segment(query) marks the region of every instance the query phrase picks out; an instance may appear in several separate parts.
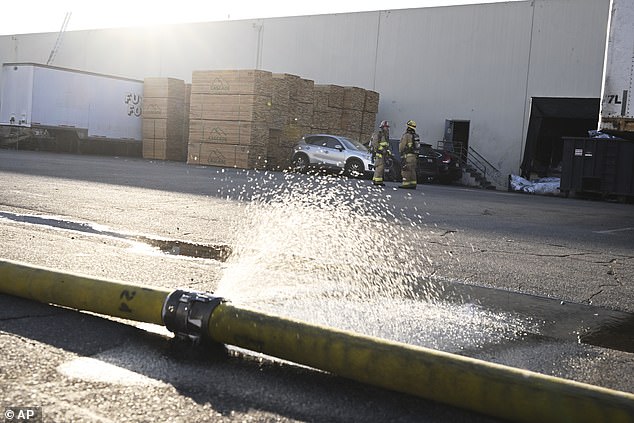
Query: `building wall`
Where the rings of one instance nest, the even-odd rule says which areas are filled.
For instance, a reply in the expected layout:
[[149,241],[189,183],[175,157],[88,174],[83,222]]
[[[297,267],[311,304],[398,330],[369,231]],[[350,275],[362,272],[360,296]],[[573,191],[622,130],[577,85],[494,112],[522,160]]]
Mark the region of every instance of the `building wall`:
[[[610,0],[534,0],[501,3],[251,20],[201,23],[148,28],[131,28],[67,32],[53,64],[58,66],[139,79],[147,77],[172,77],[190,81],[192,70],[221,69],[258,69],[295,74],[322,84],[334,84],[375,90],[381,94],[378,118],[391,120],[393,137],[400,136],[408,119],[416,119],[422,140],[433,144],[442,139],[445,119],[470,120],[470,145],[506,174],[518,172],[527,130],[531,97],[599,97]],[[57,33],[0,36],[0,62],[46,62]]]
[[385,34],[380,46],[387,61],[377,77],[377,89],[383,96],[378,114],[401,123],[409,118],[417,121],[421,139],[434,144],[443,137],[445,119],[470,120],[470,145],[486,157],[495,165],[508,168],[505,173],[518,166],[522,136],[521,132],[524,109],[525,87],[530,45],[530,4],[523,2],[482,5],[475,7],[456,7],[432,9],[421,15],[410,13],[385,14]]

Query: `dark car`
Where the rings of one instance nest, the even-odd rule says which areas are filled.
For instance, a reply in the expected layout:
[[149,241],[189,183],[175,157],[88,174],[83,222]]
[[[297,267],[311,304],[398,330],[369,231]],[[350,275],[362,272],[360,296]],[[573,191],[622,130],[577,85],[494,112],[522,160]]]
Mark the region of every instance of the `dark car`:
[[462,168],[459,156],[453,152],[439,149],[434,149],[439,155],[439,166],[438,171],[439,173],[437,178],[440,183],[449,184],[458,181],[462,178]]
[[[418,151],[417,170],[416,168],[418,183],[429,182],[438,182],[447,184],[452,183],[458,180],[462,177],[462,169],[460,163],[459,157],[453,153],[442,149],[434,149],[431,144],[424,143],[420,143]],[[390,148],[393,158],[392,163],[386,163],[385,176],[385,180],[397,181],[401,181],[401,158],[399,152],[399,146],[400,140],[396,139],[390,139]]]
[[416,173],[417,179],[419,183],[426,182],[432,182],[437,181],[440,175],[440,156],[438,152],[434,150],[430,144],[419,143],[418,156]]
[[385,159],[384,176],[385,181],[399,182],[402,180],[400,156],[398,150],[399,140],[390,139],[390,149],[391,155],[387,155]]

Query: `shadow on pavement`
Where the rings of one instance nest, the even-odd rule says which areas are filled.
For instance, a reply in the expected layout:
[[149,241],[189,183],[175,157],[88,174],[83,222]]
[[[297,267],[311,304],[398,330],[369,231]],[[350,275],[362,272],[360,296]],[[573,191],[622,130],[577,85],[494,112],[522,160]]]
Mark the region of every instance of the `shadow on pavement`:
[[[232,416],[236,413],[251,413],[255,410],[293,420],[316,422],[354,421],[375,422],[397,421],[456,422],[493,422],[497,421],[421,399],[373,387],[300,366],[267,359],[239,350],[222,346],[213,348],[198,347],[132,326],[78,311],[42,304],[11,296],[0,295],[0,331],[36,341],[50,346],[117,366],[175,388],[180,395],[190,398],[200,406],[207,406],[224,416]],[[97,396],[104,383],[92,384],[88,381],[88,389],[94,389]],[[50,378],[61,383],[65,376],[58,372]],[[23,360],[34,359],[25,354]]]

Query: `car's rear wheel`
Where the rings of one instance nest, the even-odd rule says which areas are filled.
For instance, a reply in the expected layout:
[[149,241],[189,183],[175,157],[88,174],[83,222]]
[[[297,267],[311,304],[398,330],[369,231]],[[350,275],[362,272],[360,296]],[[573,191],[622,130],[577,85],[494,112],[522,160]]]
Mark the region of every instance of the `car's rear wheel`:
[[361,178],[364,174],[364,166],[362,161],[357,159],[351,159],[346,163],[345,170],[346,174],[351,177],[356,178]]
[[292,170],[296,172],[306,172],[308,169],[309,164],[309,160],[308,157],[304,154],[298,154],[293,157],[293,158],[291,162],[292,166]]

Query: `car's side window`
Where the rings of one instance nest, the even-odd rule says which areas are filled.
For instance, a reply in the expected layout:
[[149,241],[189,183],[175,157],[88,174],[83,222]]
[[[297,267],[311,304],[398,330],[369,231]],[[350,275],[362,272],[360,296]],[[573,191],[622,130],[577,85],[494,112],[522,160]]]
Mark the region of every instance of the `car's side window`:
[[335,148],[338,146],[342,146],[341,142],[338,140],[330,137],[326,139],[326,147],[334,149]]
[[421,145],[419,148],[419,153],[421,153],[429,155],[431,154],[432,156],[434,153],[434,152],[432,148],[426,145]]
[[306,139],[305,140],[307,144],[316,145],[321,145],[321,139],[322,137],[317,136],[314,136],[310,137],[306,137]]

